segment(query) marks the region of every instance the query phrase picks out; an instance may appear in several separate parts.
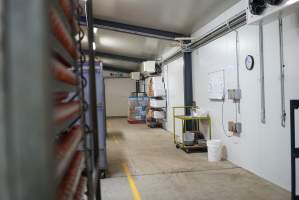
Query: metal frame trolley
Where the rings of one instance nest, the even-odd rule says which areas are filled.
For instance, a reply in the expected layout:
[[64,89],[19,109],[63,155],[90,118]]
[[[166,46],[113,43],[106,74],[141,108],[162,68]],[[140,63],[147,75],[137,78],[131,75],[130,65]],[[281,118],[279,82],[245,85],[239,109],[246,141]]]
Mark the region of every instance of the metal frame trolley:
[[[173,107],[173,121],[174,139],[174,143],[176,146],[176,148],[179,148],[183,150],[188,153],[194,150],[206,150],[207,148],[206,142],[206,138],[201,140],[201,144],[195,142],[191,145],[186,145],[184,141],[184,133],[185,135],[188,128],[189,130],[187,131],[195,133],[200,133],[200,123],[205,120],[208,124],[209,129],[208,134],[208,138],[211,139],[211,130],[212,132],[211,125],[211,120],[209,116],[205,117],[199,116],[195,116],[189,115],[191,116],[183,115],[178,115],[176,114],[178,110],[178,109],[182,109],[186,110],[190,109],[190,110],[194,109],[198,109],[198,107],[196,106],[181,106],[177,107]],[[181,142],[177,140],[176,127],[176,120],[180,120],[182,125],[182,142]]]

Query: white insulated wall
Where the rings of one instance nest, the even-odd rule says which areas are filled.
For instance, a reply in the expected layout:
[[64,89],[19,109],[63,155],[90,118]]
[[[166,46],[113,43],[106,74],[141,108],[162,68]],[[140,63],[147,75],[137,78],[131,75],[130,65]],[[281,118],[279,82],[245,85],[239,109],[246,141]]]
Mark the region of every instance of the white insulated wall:
[[[212,119],[213,138],[221,139],[224,143],[228,152],[228,160],[290,191],[290,134],[289,103],[290,99],[299,99],[299,90],[297,85],[299,78],[299,15],[294,14],[283,19],[284,29],[284,45],[286,68],[285,67],[286,77],[285,89],[286,91],[286,103],[287,117],[286,128],[281,128],[280,71],[278,21],[273,22],[264,26],[264,49],[265,71],[266,118],[266,124],[262,124],[260,120],[260,86],[259,41],[259,31],[257,26],[246,25],[239,30],[240,48],[240,86],[242,90],[242,98],[240,106],[242,112],[237,116],[243,125],[242,129],[241,137],[235,137],[229,138],[225,136],[222,126],[222,103],[208,100],[208,73],[223,69],[225,70],[225,85],[226,89],[233,89],[237,87],[236,52],[235,54],[236,37],[236,33],[233,32],[208,44],[193,52],[193,85],[194,99],[199,106],[209,111]],[[224,105],[224,111],[223,113],[225,129],[227,129],[227,121],[235,119],[235,106],[231,101],[226,99]],[[244,63],[246,55],[253,55],[255,59],[255,68],[251,71],[246,70]]]
[[105,79],[106,111],[107,117],[124,117],[128,116],[128,98],[131,94],[131,93],[135,91],[135,81],[132,80],[128,78],[106,78],[108,79]]
[[[164,66],[163,69],[164,79],[167,92],[167,116],[166,129],[171,132],[173,132],[173,113],[172,108],[176,106],[183,106],[184,104],[184,88],[183,73],[183,69],[184,63],[182,58],[180,58]],[[178,123],[176,127],[177,132],[181,131],[181,127]],[[178,114],[183,114],[183,112],[179,112]]]

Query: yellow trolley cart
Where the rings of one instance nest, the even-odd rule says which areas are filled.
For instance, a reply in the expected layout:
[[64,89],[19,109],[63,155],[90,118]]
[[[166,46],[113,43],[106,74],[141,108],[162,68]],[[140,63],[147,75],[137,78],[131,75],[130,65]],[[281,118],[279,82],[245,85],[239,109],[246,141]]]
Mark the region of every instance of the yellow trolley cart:
[[[200,143],[195,143],[195,142],[191,145],[186,145],[184,141],[184,134],[186,134],[187,128],[187,123],[191,124],[192,129],[188,132],[198,133],[200,132],[200,128],[199,126],[201,121],[206,121],[208,124],[209,131],[208,132],[208,138],[211,139],[211,120],[209,116],[205,117],[197,116],[192,116],[178,115],[176,114],[178,109],[190,109],[190,110],[194,109],[198,109],[198,107],[194,106],[182,106],[180,107],[173,107],[173,122],[174,138],[174,142],[176,146],[176,148],[179,148],[183,150],[188,153],[192,151],[193,150],[205,150],[207,149],[206,140]],[[182,126],[182,142],[177,141],[176,128],[176,121],[180,119]]]

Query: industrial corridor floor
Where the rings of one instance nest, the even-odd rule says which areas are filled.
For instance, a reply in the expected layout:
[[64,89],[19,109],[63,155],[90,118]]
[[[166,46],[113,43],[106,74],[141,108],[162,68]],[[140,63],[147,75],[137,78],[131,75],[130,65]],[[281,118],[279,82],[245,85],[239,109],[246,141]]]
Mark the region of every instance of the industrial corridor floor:
[[175,200],[179,199],[190,200],[289,200],[291,195],[286,191],[226,161],[217,163],[208,163],[206,153],[197,153],[187,154],[181,150],[175,148],[173,141],[172,134],[161,129],[150,129],[143,125],[129,125],[125,119],[108,119],[108,144],[107,142],[109,168],[108,177],[102,181],[102,194],[103,200]]

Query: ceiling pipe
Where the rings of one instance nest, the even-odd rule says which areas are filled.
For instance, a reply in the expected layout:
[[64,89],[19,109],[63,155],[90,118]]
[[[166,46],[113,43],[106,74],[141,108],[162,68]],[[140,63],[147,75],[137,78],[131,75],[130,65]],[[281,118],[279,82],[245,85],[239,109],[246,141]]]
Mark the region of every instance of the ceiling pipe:
[[[246,11],[244,10],[235,16],[231,18],[206,34],[190,44],[189,45],[190,49],[193,51],[217,39],[235,30],[244,25],[246,25]],[[178,58],[183,56],[183,52],[180,50],[175,53],[163,61],[164,64],[170,63]]]
[[107,64],[103,64],[103,69],[109,71],[117,72],[130,73],[134,71],[135,71],[137,70],[132,70],[123,68],[110,65]]
[[[118,60],[131,62],[140,63],[144,61],[147,61],[147,59],[143,58],[139,58],[127,56],[114,54],[105,52],[95,51],[95,56],[98,57],[109,58]],[[84,50],[83,52],[87,55],[88,55],[88,51]]]

